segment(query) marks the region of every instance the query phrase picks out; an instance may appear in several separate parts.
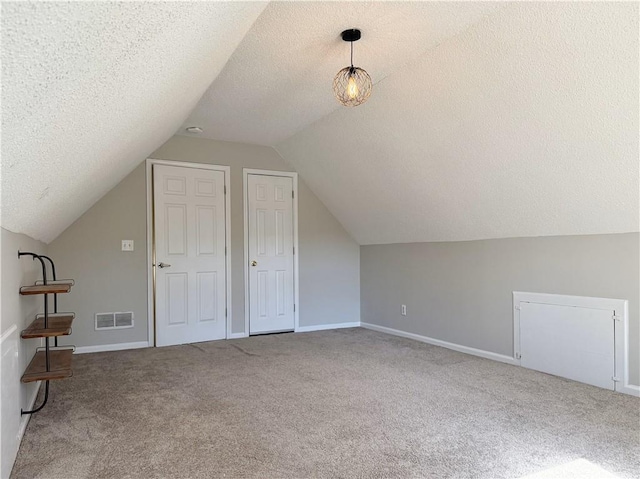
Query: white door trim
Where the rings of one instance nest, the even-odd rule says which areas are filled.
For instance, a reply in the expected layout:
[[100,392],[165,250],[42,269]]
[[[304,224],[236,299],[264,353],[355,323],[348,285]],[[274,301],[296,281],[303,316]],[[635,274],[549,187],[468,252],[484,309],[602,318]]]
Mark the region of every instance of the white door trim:
[[156,159],[148,158],[146,162],[146,185],[147,207],[146,219],[147,225],[147,275],[148,289],[148,343],[151,347],[155,346],[155,286],[153,265],[154,263],[155,247],[153,221],[153,184],[152,169],[153,165],[165,165],[177,167],[192,168],[220,171],[224,172],[225,194],[225,239],[226,253],[225,260],[226,282],[226,338],[231,339],[232,310],[231,253],[230,202],[230,166]]
[[640,396],[640,387],[629,383],[629,364],[628,301],[620,299],[575,296],[539,293],[513,291],[514,345],[514,358],[517,364],[520,365],[520,302],[524,302],[578,307],[611,311],[615,314],[615,321],[613,317],[615,336],[615,375],[621,380],[615,383],[615,390],[623,393]]
[[245,322],[244,333],[235,334],[233,337],[249,337],[249,324],[249,248],[248,225],[249,220],[248,201],[248,175],[252,174],[256,175],[260,175],[292,178],[293,184],[293,222],[294,268],[294,331],[299,332],[299,312],[300,308],[299,299],[299,271],[298,222],[298,176],[297,172],[267,170],[243,168],[243,199],[244,221],[243,225],[244,233],[244,256],[243,260],[245,308]]

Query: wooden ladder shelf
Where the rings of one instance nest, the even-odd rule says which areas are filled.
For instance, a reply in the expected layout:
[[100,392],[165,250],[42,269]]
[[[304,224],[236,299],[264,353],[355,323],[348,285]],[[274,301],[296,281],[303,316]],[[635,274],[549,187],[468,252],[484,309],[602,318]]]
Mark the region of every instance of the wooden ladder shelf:
[[45,320],[44,315],[38,315],[34,321],[21,333],[21,339],[27,339],[63,336],[71,334],[71,326],[75,316],[74,313],[53,313],[48,315],[47,325],[45,328]]
[[[44,338],[45,348],[39,348],[21,378],[21,382],[26,383],[38,381],[45,381],[45,392],[43,401],[40,406],[29,411],[22,410],[21,414],[32,414],[41,410],[47,402],[49,393],[49,381],[68,378],[72,376],[71,364],[74,346],[58,348],[58,337],[72,334],[71,326],[75,316],[75,313],[57,313],[57,294],[70,292],[74,280],[56,280],[55,264],[48,256],[19,251],[18,256],[30,255],[33,260],[39,260],[41,264],[43,277],[35,285],[20,287],[20,295],[44,295],[44,314],[38,314],[34,320],[21,334],[22,339]],[[51,293],[54,298],[54,312],[50,314],[48,297]],[[52,279],[47,279],[46,259],[51,265]],[[53,336],[55,342],[53,346],[50,345],[50,340]]]
[[71,364],[73,352],[73,349],[49,350],[49,370],[47,370],[46,361],[46,351],[40,351],[35,354],[32,360],[22,376],[21,381],[23,383],[45,380],[52,380],[68,378],[72,376]]
[[47,284],[43,285],[24,286],[20,288],[20,295],[26,295],[51,294],[66,293],[70,292],[71,287],[66,284]]

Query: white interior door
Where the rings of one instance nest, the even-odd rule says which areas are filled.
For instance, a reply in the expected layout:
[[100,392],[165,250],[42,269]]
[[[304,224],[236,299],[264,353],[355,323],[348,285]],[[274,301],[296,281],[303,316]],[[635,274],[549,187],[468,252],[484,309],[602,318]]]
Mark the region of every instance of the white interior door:
[[156,295],[155,305],[156,323],[156,346],[162,346],[222,339],[226,338],[226,286],[225,175],[223,171],[162,165],[153,165],[154,194],[155,259]]
[[289,177],[249,174],[247,178],[248,224],[249,314],[250,334],[286,331],[293,331],[295,326],[294,304],[293,178]]
[[521,365],[525,367],[582,382],[614,391],[615,361],[615,345],[613,311],[560,305],[520,302],[520,343]]

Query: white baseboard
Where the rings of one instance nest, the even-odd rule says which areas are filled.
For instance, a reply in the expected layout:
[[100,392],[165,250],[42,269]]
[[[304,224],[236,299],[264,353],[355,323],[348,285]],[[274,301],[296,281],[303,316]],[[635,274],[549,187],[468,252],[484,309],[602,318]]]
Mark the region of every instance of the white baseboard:
[[637,397],[640,397],[640,386],[629,384],[621,386],[615,391],[619,392]]
[[249,337],[248,333],[243,332],[241,333],[231,333],[227,339],[238,339],[245,338]]
[[361,323],[360,326],[364,328],[393,335],[407,338],[457,351],[460,352],[493,360],[513,365],[518,365],[518,361],[512,357],[470,347],[460,345],[420,335],[386,327],[367,323]]
[[346,322],[348,323],[324,324],[320,325],[302,326],[298,327],[294,332],[308,332],[326,330],[348,328],[361,327],[361,322]]
[[97,352],[114,351],[124,350],[145,348],[149,347],[149,341],[141,341],[139,342],[119,343],[106,345],[84,346],[76,347],[75,354],[93,353]]

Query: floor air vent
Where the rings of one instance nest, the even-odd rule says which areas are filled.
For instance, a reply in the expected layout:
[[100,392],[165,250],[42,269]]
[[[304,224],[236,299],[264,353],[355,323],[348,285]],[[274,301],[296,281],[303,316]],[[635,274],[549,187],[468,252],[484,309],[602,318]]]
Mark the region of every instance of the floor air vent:
[[130,328],[134,326],[133,312],[111,312],[107,313],[97,313],[95,316],[95,330],[106,330],[115,329]]

